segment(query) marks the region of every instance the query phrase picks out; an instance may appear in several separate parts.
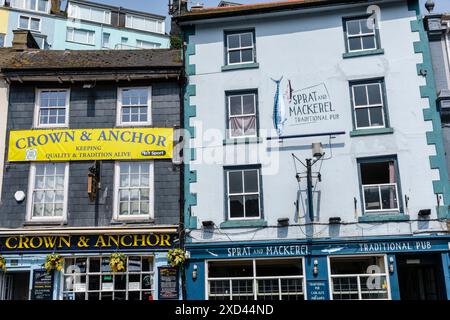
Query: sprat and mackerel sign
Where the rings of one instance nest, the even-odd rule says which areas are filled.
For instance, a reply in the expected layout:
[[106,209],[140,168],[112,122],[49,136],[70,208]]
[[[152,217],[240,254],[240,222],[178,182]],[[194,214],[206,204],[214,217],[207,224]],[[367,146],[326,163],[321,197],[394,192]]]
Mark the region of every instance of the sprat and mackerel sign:
[[95,160],[122,160],[157,159],[172,158],[173,148],[173,128],[114,128],[112,129],[68,129],[46,130],[17,130],[10,131],[9,142],[8,161],[13,162],[40,161],[72,161]]

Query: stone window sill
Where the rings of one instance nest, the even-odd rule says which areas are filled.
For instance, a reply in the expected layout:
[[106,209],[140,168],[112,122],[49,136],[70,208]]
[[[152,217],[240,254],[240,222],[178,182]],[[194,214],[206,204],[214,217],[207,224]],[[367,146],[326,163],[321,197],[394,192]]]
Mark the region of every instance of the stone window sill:
[[358,222],[362,223],[367,222],[401,222],[408,221],[410,220],[410,216],[402,213],[382,213],[378,214],[369,214],[362,216],[358,218]]
[[350,132],[350,137],[355,137],[373,135],[391,134],[395,131],[394,130],[393,128],[377,128],[373,129],[357,129]]
[[253,220],[230,220],[223,222],[220,224],[220,228],[234,228],[253,227],[263,227],[267,226],[267,221],[266,221],[262,219],[257,219]]
[[343,54],[343,58],[345,59],[349,58],[362,57],[366,56],[379,55],[384,54],[384,49],[374,49],[376,50],[371,50],[355,52],[348,52]]
[[246,64],[228,65],[222,66],[221,70],[224,71],[242,70],[245,69],[254,69],[259,68],[259,63],[244,63]]
[[249,138],[240,138],[224,139],[223,141],[223,145],[230,145],[245,144],[258,143],[262,143],[263,141],[264,140],[260,137],[253,137]]

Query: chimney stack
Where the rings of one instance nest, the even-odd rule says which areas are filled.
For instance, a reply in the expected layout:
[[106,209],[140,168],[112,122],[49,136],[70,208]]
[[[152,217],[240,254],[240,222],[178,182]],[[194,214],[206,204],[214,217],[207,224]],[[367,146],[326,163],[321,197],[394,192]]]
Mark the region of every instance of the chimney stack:
[[39,45],[38,45],[30,31],[26,30],[13,30],[13,37],[12,48],[17,51],[23,51],[29,49],[39,49]]
[[61,11],[61,0],[51,0],[51,7],[50,12],[53,14],[59,14]]

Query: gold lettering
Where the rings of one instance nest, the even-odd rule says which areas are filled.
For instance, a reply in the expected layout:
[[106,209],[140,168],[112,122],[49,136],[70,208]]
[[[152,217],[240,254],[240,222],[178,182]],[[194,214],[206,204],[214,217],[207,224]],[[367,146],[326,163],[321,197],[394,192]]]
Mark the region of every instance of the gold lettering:
[[[121,236],[120,241],[121,245],[125,247],[131,247],[132,245],[133,240],[131,236],[132,235],[123,235],[125,236]],[[127,243],[125,243],[125,241],[128,237],[130,241]]]
[[[146,242],[145,235],[134,235],[134,247],[136,247],[140,246],[144,247],[146,246]],[[139,246],[138,244],[138,240],[141,244]],[[137,238],[140,237],[140,239]]]
[[113,242],[117,248],[118,246],[119,248],[119,236],[110,236],[112,235],[108,236],[108,246],[111,247],[111,242]]
[[103,236],[101,235],[100,234],[95,245],[95,247],[99,247],[100,243],[101,245],[101,247],[107,247],[106,242]]
[[29,238],[25,237],[21,237],[20,239],[18,248],[21,249],[25,248],[28,249],[29,249],[29,244],[28,246]]
[[166,234],[162,234],[164,235],[161,235],[160,246],[171,246],[170,241],[170,235]]
[[46,248],[54,248],[56,244],[56,237],[52,237],[54,236],[50,237],[44,237],[44,243]]
[[[30,240],[30,247],[34,249],[40,248],[42,246],[43,242],[42,238],[40,237],[32,237]],[[38,244],[36,246],[35,241],[36,240],[38,240]]]
[[66,237],[62,236],[60,237],[59,238],[59,243],[58,248],[62,248],[62,243],[64,242],[65,246],[70,248],[71,246],[71,238],[70,236]]
[[[159,241],[160,243],[160,239],[159,235],[153,234],[151,234],[147,236],[147,244],[150,246],[154,246],[158,245]],[[152,235],[155,238],[156,242],[154,243],[152,243]]]
[[9,237],[11,238],[7,238],[6,243],[5,241],[6,248],[11,249],[16,249],[17,247],[17,243],[13,244],[13,245],[9,242],[11,241],[15,241],[17,242],[17,237]]

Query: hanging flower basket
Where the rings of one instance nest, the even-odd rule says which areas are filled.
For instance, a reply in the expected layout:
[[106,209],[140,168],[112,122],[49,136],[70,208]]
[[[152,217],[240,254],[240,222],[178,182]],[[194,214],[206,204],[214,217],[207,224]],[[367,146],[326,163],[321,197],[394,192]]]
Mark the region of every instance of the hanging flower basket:
[[45,268],[47,271],[49,273],[55,270],[60,271],[61,271],[63,267],[63,263],[64,259],[58,254],[56,253],[52,253],[54,254],[50,254],[46,257]]
[[172,249],[174,250],[169,250],[168,255],[167,254],[168,261],[172,267],[175,267],[184,265],[186,258],[186,252],[181,249]]
[[112,255],[111,253],[110,260],[109,264],[111,268],[111,269],[114,273],[118,272],[122,272],[126,271],[126,256],[122,253],[113,253]]
[[0,271],[6,272],[6,260],[1,254],[0,257]]

